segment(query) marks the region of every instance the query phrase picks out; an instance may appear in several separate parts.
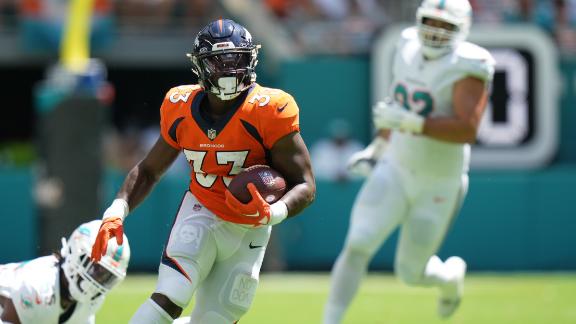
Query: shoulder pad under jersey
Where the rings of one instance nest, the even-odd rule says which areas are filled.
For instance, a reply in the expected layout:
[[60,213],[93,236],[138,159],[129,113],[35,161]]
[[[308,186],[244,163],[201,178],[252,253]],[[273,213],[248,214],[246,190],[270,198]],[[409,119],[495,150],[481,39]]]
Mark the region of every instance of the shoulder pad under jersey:
[[495,60],[489,52],[484,48],[468,42],[463,42],[456,49],[455,53],[458,69],[465,73],[465,74],[480,78],[485,81],[491,81],[494,73]]

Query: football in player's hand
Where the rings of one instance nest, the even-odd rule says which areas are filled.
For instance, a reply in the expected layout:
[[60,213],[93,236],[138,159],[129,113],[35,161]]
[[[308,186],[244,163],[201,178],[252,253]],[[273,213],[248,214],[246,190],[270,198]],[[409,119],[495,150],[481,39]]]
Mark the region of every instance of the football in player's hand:
[[281,176],[279,172],[266,165],[255,165],[245,169],[234,177],[230,183],[228,189],[236,199],[243,203],[248,203],[251,199],[251,195],[247,187],[247,183],[253,183],[265,201],[270,204],[274,203],[282,197],[286,190],[286,184],[285,179]]

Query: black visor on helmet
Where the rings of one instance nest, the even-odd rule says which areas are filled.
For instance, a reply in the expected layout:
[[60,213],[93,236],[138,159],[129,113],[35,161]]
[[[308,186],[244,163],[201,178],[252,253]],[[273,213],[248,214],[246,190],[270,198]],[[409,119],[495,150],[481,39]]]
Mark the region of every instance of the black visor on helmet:
[[234,52],[230,53],[224,52],[225,53],[207,56],[201,59],[201,62],[205,68],[207,72],[211,74],[239,70],[244,70],[249,67],[251,58],[250,53],[246,52]]
[[[198,82],[205,90],[218,96],[223,100],[230,100],[249,87],[256,79],[255,67],[258,61],[257,57],[259,46],[253,43],[251,34],[242,26],[231,20],[221,19],[211,23],[202,29],[195,38],[193,50],[189,55],[193,64],[193,71],[198,77]],[[231,78],[237,78],[234,83]]]
[[104,287],[110,289],[115,286],[115,284],[121,279],[101,265],[97,263],[93,263],[88,269],[87,272],[93,279]]
[[86,270],[86,274],[91,277],[90,278],[103,287],[107,289],[111,289],[121,279],[99,263],[92,262],[90,258],[87,256],[83,262],[83,266],[84,266]]

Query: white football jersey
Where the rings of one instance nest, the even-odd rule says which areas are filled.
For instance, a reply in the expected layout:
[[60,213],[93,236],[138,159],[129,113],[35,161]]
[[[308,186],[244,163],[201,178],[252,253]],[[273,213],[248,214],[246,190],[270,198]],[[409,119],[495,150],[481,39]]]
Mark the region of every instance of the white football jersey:
[[[60,305],[60,281],[58,261],[55,256],[47,256],[27,261],[0,265],[0,295],[11,299],[14,305],[22,324],[58,324],[60,317],[64,312]],[[79,324],[91,324],[95,322],[95,314],[105,300],[103,295],[89,304],[77,303],[73,310],[62,319],[68,318],[60,323]]]
[[[411,27],[403,31],[397,45],[393,65],[393,72],[389,95],[400,105],[424,117],[432,117],[453,116],[452,97],[454,83],[468,76],[473,76],[490,83],[493,76],[495,61],[489,52],[483,48],[468,42],[461,42],[454,51],[444,56],[434,60],[427,60],[423,57],[416,27]],[[468,171],[470,145],[445,142],[428,137],[395,131],[391,134],[389,158],[413,172],[417,173],[444,176],[457,175]]]

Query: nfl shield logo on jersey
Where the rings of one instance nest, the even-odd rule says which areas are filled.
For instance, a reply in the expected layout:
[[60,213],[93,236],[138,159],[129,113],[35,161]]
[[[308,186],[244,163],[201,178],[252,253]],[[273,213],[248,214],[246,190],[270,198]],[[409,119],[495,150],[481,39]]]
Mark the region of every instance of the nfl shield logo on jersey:
[[208,128],[207,135],[210,140],[214,140],[216,138],[217,134],[216,130],[214,129],[209,129]]

